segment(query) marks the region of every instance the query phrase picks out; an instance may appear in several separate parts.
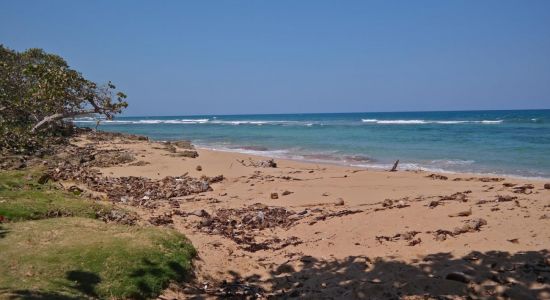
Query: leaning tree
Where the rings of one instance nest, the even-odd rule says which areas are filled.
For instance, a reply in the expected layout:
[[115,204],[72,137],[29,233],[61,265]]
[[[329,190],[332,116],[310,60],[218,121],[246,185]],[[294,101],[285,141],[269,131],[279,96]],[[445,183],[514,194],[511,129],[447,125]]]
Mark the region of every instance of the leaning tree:
[[70,68],[66,61],[58,55],[47,53],[41,49],[31,49],[21,52],[12,50],[0,45],[0,150],[12,152],[26,152],[35,150],[45,145],[62,139],[72,126],[70,118],[87,115],[100,115],[106,119],[111,119],[127,107],[126,95],[120,91],[110,82],[104,85],[99,85],[83,77],[81,73]]

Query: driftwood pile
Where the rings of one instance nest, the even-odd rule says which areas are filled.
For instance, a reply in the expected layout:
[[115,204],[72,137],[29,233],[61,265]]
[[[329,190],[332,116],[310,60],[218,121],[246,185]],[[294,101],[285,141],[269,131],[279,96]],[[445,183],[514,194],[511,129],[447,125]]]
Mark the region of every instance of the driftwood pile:
[[185,174],[181,176],[169,176],[159,180],[153,180],[148,178],[131,176],[127,177],[105,177],[101,175],[99,171],[79,166],[75,166],[68,163],[62,163],[56,168],[47,173],[48,178],[55,180],[75,181],[85,184],[91,191],[104,193],[112,202],[120,202],[131,205],[138,206],[143,206],[152,208],[157,207],[150,201],[162,199],[169,199],[175,197],[179,197],[213,190],[210,184],[223,180],[223,176],[194,178],[190,177]]
[[269,207],[259,203],[244,208],[236,209],[218,209],[213,216],[203,210],[186,214],[187,215],[193,214],[202,217],[202,220],[198,223],[197,228],[206,233],[224,236],[234,241],[247,251],[254,252],[267,249],[278,250],[290,245],[296,245],[302,243],[297,238],[293,237],[282,239],[275,237],[257,241],[260,231],[265,229],[282,228],[290,228],[301,216],[294,212],[281,207]]

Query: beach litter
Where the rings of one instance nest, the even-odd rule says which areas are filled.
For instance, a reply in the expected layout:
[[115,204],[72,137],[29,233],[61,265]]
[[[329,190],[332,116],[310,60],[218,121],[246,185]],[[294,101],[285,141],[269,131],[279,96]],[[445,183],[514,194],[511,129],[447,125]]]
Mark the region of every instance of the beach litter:
[[247,207],[235,209],[231,208],[221,208],[215,211],[212,215],[208,214],[201,214],[202,220],[195,226],[203,232],[210,234],[220,235],[228,238],[234,241],[246,251],[253,252],[269,249],[278,250],[291,245],[296,245],[302,242],[296,237],[281,238],[277,237],[266,238],[261,241],[257,239],[262,237],[259,233],[265,229],[284,228],[289,228],[301,217],[293,211],[280,207],[269,207],[259,203]]

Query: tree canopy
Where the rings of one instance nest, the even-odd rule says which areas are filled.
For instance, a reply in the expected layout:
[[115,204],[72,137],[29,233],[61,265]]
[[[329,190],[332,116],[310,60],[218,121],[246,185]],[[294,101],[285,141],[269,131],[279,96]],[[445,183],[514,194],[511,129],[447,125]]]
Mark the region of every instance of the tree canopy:
[[21,52],[15,51],[0,45],[0,150],[19,153],[33,151],[65,135],[68,129],[72,128],[72,123],[67,119],[85,115],[100,115],[107,119],[111,119],[127,107],[126,95],[120,91],[110,82],[104,85],[99,85],[83,77],[81,73],[70,68],[66,61],[58,55],[47,53],[41,49],[31,49]]

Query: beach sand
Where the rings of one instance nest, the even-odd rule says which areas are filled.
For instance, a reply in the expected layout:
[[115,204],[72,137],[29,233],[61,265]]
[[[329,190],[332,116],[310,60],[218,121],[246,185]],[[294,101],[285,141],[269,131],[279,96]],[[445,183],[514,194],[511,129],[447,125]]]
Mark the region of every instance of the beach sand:
[[[105,176],[141,176],[157,179],[189,173],[192,177],[224,175],[224,180],[213,185],[213,191],[162,202],[160,207],[155,209],[137,208],[143,219],[164,214],[170,215],[174,223],[169,225],[186,235],[198,250],[194,277],[189,284],[172,286],[162,295],[162,299],[184,299],[199,296],[206,298],[228,297],[292,297],[316,299],[427,299],[444,294],[451,298],[475,298],[550,299],[550,189],[544,189],[544,181],[470,174],[440,174],[430,177],[431,172],[401,170],[393,172],[276,159],[277,168],[245,166],[240,161],[260,161],[266,158],[242,154],[198,149],[198,158],[179,157],[165,150],[159,142],[114,140],[99,142],[98,148],[128,150],[147,164],[140,166],[119,166],[100,169]],[[234,228],[240,237],[250,237],[266,247],[250,247],[215,230],[201,215],[203,210],[214,217],[223,209],[249,209],[254,214],[265,210],[265,219],[272,207],[279,207],[295,212],[267,228]],[[236,216],[235,224],[247,223]],[[174,211],[193,213],[176,215]],[[78,144],[90,142],[81,139]]]

